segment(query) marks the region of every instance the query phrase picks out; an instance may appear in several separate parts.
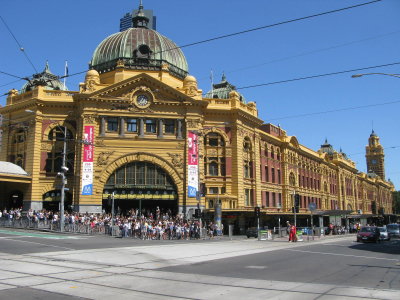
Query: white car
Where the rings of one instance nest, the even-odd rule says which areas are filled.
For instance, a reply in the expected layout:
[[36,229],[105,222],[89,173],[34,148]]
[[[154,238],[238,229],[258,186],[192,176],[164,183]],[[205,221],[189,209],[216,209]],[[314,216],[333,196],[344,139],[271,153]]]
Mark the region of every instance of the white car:
[[385,240],[389,241],[390,240],[390,236],[389,235],[386,227],[378,227],[380,234],[380,238],[381,240]]

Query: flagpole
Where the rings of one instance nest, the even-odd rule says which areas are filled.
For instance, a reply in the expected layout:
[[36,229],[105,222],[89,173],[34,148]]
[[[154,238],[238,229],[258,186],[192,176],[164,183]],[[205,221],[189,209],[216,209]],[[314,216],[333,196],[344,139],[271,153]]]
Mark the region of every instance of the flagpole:
[[66,78],[68,74],[68,68],[67,61],[65,61],[65,66],[64,79],[63,81],[64,89],[66,89]]
[[210,77],[211,81],[211,97],[213,98],[214,97],[213,92],[213,70],[211,69]]

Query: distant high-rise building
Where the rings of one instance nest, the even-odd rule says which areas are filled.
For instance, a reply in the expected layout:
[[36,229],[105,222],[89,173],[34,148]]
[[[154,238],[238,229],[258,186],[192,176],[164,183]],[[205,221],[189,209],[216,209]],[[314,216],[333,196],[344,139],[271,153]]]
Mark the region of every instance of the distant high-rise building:
[[383,179],[385,179],[384,156],[384,151],[382,146],[379,141],[379,137],[377,136],[373,130],[369,138],[369,143],[367,147],[366,145],[366,152],[367,172],[370,173],[374,173],[379,176]]
[[[131,13],[126,13],[120,20],[120,32],[124,31],[132,27],[133,23],[132,19],[133,19],[134,15],[135,17],[139,11],[140,10],[136,9]],[[147,10],[144,9],[141,11],[145,14],[143,15],[149,19],[148,26],[148,28],[151,29],[156,30],[156,16],[153,15],[153,10]]]

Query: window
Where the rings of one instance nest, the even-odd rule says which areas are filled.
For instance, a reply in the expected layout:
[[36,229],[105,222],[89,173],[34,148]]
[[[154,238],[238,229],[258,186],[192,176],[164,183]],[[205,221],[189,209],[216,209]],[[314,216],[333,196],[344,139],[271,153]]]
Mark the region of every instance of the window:
[[254,206],[253,195],[252,191],[254,190],[249,189],[245,189],[244,192],[245,192],[244,194],[245,206]]
[[[51,129],[48,135],[48,140],[53,142],[52,143],[51,151],[47,153],[47,157],[46,161],[45,168],[44,168],[46,172],[53,173],[61,171],[63,157],[64,137],[64,133],[65,127],[57,127]],[[68,173],[72,173],[74,165],[74,142],[70,142],[73,138],[72,132],[68,128],[66,134],[67,138],[67,142],[66,165],[69,169]]]
[[210,187],[209,190],[209,194],[218,194],[218,187]]
[[156,120],[154,119],[148,119],[145,121],[146,127],[146,133],[156,133]]
[[281,172],[279,168],[277,171],[278,172],[277,177],[278,175],[278,184],[281,184]]
[[252,178],[252,162],[246,161],[244,161],[244,178]]
[[214,161],[209,164],[209,175],[212,176],[218,176],[218,163]]
[[137,132],[137,119],[128,118],[126,121],[127,128],[127,132]]
[[116,117],[111,117],[107,118],[107,130],[111,132],[117,132],[118,130],[118,118]]
[[269,182],[269,170],[268,166],[265,166],[265,172],[266,178],[266,182]]
[[164,133],[167,134],[174,134],[175,132],[175,120],[165,120],[164,123]]
[[273,183],[275,183],[275,168],[271,168],[272,182]]
[[225,146],[224,145],[224,140],[220,134],[214,132],[210,132],[212,133],[207,134],[205,140],[205,144],[211,147]]

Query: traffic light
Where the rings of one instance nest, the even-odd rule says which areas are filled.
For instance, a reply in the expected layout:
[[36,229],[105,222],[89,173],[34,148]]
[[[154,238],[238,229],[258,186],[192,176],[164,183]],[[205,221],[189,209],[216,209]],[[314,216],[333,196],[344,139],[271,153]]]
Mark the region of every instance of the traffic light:
[[201,210],[199,209],[195,209],[195,212],[194,217],[196,218],[200,218],[201,216]]
[[292,213],[296,213],[294,212],[299,213],[299,207],[296,207],[296,210],[295,207],[292,207]]
[[254,211],[256,219],[257,218],[261,217],[260,216],[260,207],[256,206],[258,207],[255,207]]

